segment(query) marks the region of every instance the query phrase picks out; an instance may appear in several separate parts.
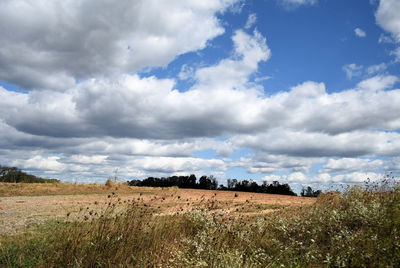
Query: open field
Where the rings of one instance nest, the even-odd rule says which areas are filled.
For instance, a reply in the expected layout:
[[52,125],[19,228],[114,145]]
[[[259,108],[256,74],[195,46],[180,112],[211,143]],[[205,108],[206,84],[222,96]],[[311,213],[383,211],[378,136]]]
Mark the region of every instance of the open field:
[[[315,199],[297,197],[237,192],[211,191],[173,188],[137,188],[120,184],[109,187],[98,185],[66,185],[64,193],[61,185],[22,185],[16,193],[27,192],[31,186],[30,196],[13,196],[1,197],[0,267],[400,267],[400,188],[398,184],[369,187],[351,187],[343,193],[326,193]],[[45,189],[54,189],[47,195],[41,195]]]
[[88,210],[98,214],[105,208],[110,201],[109,196],[119,201],[121,207],[133,201],[139,202],[156,209],[158,213],[162,215],[180,213],[195,209],[201,209],[205,208],[210,211],[228,216],[263,214],[293,206],[309,205],[315,202],[316,198],[304,198],[289,196],[238,192],[224,191],[215,191],[188,189],[170,188],[132,187],[120,183],[110,187],[102,185],[47,184],[30,184],[0,183],[0,228],[0,233],[3,234],[20,232],[30,225],[40,223],[50,219],[67,219],[77,219],[83,210]]

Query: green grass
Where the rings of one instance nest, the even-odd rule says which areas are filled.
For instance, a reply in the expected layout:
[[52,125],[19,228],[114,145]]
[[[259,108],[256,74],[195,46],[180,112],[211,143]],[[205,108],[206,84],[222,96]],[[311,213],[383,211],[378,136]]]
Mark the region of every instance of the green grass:
[[100,218],[94,218],[89,215],[82,215],[83,221],[61,222],[51,221],[26,233],[13,236],[2,236],[0,242],[0,267],[108,267],[112,266],[135,267],[375,267],[400,267],[400,188],[398,184],[390,188],[384,187],[365,188],[357,187],[350,188],[343,194],[333,193],[321,195],[313,206],[298,207],[276,207],[276,212],[261,215],[227,217],[211,213],[206,208],[194,210],[177,215],[157,216],[156,211],[140,203],[131,204],[126,210],[118,213],[113,202],[104,210]]

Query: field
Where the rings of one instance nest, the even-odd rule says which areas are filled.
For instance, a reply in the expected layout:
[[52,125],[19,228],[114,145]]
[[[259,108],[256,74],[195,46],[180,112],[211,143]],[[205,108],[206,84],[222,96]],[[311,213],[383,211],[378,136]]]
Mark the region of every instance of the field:
[[174,187],[169,188],[131,187],[121,184],[116,184],[112,186],[98,185],[52,184],[32,184],[0,183],[0,234],[17,233],[32,225],[51,219],[67,219],[73,219],[79,217],[83,209],[99,213],[107,206],[110,201],[109,195],[123,204],[131,203],[131,201],[136,201],[144,204],[150,208],[155,208],[160,215],[181,213],[195,209],[205,208],[215,213],[233,216],[243,215],[264,214],[281,208],[311,204],[315,202],[315,198],[303,198],[290,196],[224,191],[213,191],[189,189],[181,189]]
[[98,185],[50,184],[22,184],[2,183],[0,187],[0,267],[48,267],[57,266],[86,267],[99,266],[156,267],[271,267],[279,266],[290,267],[394,267],[400,264],[400,192],[397,184],[393,187],[351,188],[344,193],[329,193],[316,198],[224,191],[217,191],[171,188],[130,187],[125,184]]

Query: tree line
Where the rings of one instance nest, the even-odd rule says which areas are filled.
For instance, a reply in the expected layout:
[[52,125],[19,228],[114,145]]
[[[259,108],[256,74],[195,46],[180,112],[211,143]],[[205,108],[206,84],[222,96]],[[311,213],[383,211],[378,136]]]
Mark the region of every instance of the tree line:
[[10,167],[0,166],[0,182],[19,183],[59,183],[60,181],[56,179],[46,179],[29,174],[26,173],[22,171],[15,167]]
[[196,176],[193,174],[189,176],[174,176],[158,178],[156,177],[149,177],[143,180],[133,179],[135,180],[128,181],[128,185],[133,186],[162,187],[169,187],[176,186],[180,188],[207,189],[205,190],[224,190],[244,192],[249,192],[264,193],[277,194],[297,196],[297,194],[292,191],[291,187],[287,184],[282,184],[277,181],[271,183],[263,182],[260,186],[257,182],[250,180],[245,180],[239,181],[236,179],[227,179],[227,186],[220,184],[219,186],[217,179],[213,176],[202,176],[197,180]]
[[[131,186],[163,187],[169,187],[176,186],[180,188],[186,188],[212,190],[225,190],[243,192],[249,192],[277,194],[297,196],[297,194],[293,192],[291,188],[287,183],[282,184],[277,181],[270,183],[264,182],[260,185],[256,182],[252,180],[245,180],[239,181],[236,179],[227,179],[227,186],[220,184],[219,186],[217,180],[213,175],[207,176],[201,176],[198,180],[194,174],[193,174],[189,176],[174,176],[158,178],[156,177],[149,177],[143,180],[134,179],[126,183]],[[28,174],[15,167],[0,166],[0,182],[21,183],[59,183],[60,181],[56,179],[47,179]],[[320,190],[314,191],[310,186],[302,189],[301,196],[308,197],[317,197],[321,192]]]

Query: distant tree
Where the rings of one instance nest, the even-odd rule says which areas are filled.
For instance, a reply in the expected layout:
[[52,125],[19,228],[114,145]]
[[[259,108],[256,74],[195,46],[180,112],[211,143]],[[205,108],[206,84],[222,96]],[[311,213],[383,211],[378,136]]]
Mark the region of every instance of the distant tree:
[[252,192],[260,192],[260,187],[255,181],[251,181],[248,187],[249,187],[249,191]]
[[277,181],[273,181],[273,183],[267,186],[266,193],[279,194],[287,195],[291,195],[296,196],[296,194],[292,191],[291,187],[287,184],[281,184]]
[[274,181],[271,185],[265,182],[260,186],[255,181],[251,180],[243,180],[239,182],[237,179],[227,179],[227,187],[220,185],[218,187],[218,181],[213,175],[200,177],[198,183],[196,183],[196,176],[192,174],[193,175],[187,176],[173,176],[165,178],[159,178],[149,177],[143,181],[137,180],[132,180],[128,182],[129,185],[134,186],[168,187],[177,186],[181,188],[194,188],[210,190],[217,190],[215,189],[223,190],[240,191],[251,192],[268,193],[275,194],[292,195],[296,195],[291,189],[288,184],[281,184],[277,181]]
[[210,188],[208,189],[212,190],[216,190],[218,187],[218,182],[216,178],[212,175],[211,174],[208,178],[210,182]]
[[267,192],[268,184],[268,182],[267,181],[263,181],[262,185],[260,187],[260,192],[265,193]]
[[218,182],[214,176],[213,175],[209,176],[210,177],[204,176],[200,177],[199,182],[199,188],[202,189],[214,190],[218,188]]
[[140,180],[134,179],[130,181],[128,181],[128,185],[133,186],[143,186],[142,183],[142,181]]
[[228,179],[227,181],[227,185],[228,189],[235,189],[238,182],[237,179]]
[[55,179],[47,179],[28,174],[22,171],[15,167],[10,167],[0,166],[0,182],[21,183],[55,183],[60,182],[59,180]]
[[249,181],[247,180],[242,180],[242,181],[237,183],[235,189],[235,190],[240,191],[245,191],[245,192],[249,191]]
[[208,189],[209,182],[208,181],[207,176],[201,176],[199,180],[199,188],[202,189]]
[[303,197],[316,197],[321,194],[321,190],[317,190],[315,191],[309,186],[308,185],[305,189],[304,186],[301,191],[301,194],[299,194]]
[[192,173],[189,177],[188,181],[190,186],[190,188],[194,188],[196,187],[196,183],[197,179],[195,175],[193,174]]
[[222,184],[221,183],[218,187],[218,190],[227,190],[229,189]]

